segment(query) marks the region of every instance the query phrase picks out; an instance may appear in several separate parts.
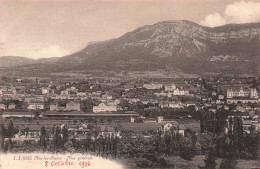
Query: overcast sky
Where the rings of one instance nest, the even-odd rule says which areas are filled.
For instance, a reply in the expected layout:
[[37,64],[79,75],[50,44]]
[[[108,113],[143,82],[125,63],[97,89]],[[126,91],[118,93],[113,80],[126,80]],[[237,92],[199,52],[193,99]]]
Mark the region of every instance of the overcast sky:
[[119,0],[115,1],[111,0],[86,0],[82,1],[70,0],[21,0],[17,1],[11,0],[0,0],[0,56],[22,56],[36,59],[46,57],[59,57],[73,53],[87,46],[88,42],[105,40],[118,37],[141,26],[154,24],[160,21],[171,20],[187,20],[211,27],[223,25],[229,23],[237,23],[260,22],[260,0],[241,1],[227,0],[130,0]]

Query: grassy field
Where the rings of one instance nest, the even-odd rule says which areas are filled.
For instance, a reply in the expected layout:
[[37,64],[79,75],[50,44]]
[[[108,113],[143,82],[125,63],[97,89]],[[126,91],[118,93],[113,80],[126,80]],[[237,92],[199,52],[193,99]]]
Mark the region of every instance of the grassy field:
[[119,124],[123,127],[122,128],[123,131],[126,130],[134,131],[136,133],[140,133],[144,131],[150,130],[157,131],[159,126],[162,124],[158,123],[136,123],[124,122]]
[[[144,131],[150,130],[157,131],[159,126],[162,124],[160,123],[153,122],[145,123],[138,123],[122,122],[124,123],[120,123],[122,127],[122,130],[130,130],[135,132],[136,133],[142,133]],[[198,122],[194,120],[187,121],[181,120],[176,120],[179,124],[183,124],[184,125],[186,129],[191,129],[193,131],[198,131],[200,130],[200,126],[199,122]]]
[[199,132],[200,130],[200,122],[193,119],[176,119],[176,120],[179,124],[183,124],[187,130],[188,129],[189,129],[193,131]]

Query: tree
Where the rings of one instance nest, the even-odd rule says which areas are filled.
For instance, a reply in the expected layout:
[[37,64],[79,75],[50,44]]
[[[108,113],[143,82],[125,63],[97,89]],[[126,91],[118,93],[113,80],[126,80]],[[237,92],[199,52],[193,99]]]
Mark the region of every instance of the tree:
[[11,143],[11,138],[13,137],[14,133],[14,128],[12,120],[11,120],[8,125],[7,131],[7,135],[9,139],[9,143]]
[[96,152],[97,148],[98,138],[99,134],[99,130],[97,129],[93,129],[95,130],[92,130],[94,138],[94,140],[93,151]]
[[232,161],[225,159],[223,159],[220,165],[219,169],[237,169],[236,165],[237,164]]
[[215,129],[216,133],[220,133],[225,131],[224,130],[226,125],[227,114],[226,111],[217,111],[216,114],[216,124],[215,128],[216,127]]
[[233,144],[234,150],[239,157],[240,159],[241,155],[242,148],[243,136],[243,132],[242,121],[241,117],[235,117],[234,119],[233,134],[232,140]]
[[99,123],[103,124],[104,123],[104,119],[102,117],[99,119]]
[[165,146],[166,144],[165,149],[165,154],[169,156],[171,155],[171,146],[170,142],[171,144],[171,139],[170,135],[166,133],[164,138]]
[[129,107],[129,103],[128,100],[124,100],[126,99],[122,100],[121,101],[119,105],[124,109],[124,110],[128,108]]
[[81,84],[81,86],[79,88],[79,92],[87,92],[85,91],[89,89],[89,85],[87,84]]
[[213,146],[211,146],[206,156],[206,159],[204,160],[205,164],[205,169],[215,169],[216,165],[216,163],[215,150]]
[[71,140],[68,140],[64,145],[65,150],[71,153],[75,152],[75,149]]
[[246,141],[250,142],[249,143],[248,146],[249,154],[251,154],[251,158],[254,159],[258,159],[260,156],[260,133],[256,133],[254,134],[249,134],[248,138],[250,139]]
[[195,133],[196,132],[193,132],[191,138],[191,143],[192,141],[191,146],[193,155],[195,156],[197,152],[196,145],[197,141],[197,137]]
[[[168,160],[167,162],[164,158],[160,158],[158,161],[158,165],[159,163],[160,168],[167,168],[169,165]],[[172,166],[170,167],[175,167],[173,166]]]
[[227,143],[228,140],[227,135],[226,133],[222,133],[221,135],[216,138],[216,143],[215,150],[216,156],[221,157],[219,158],[223,158],[226,154],[226,146],[228,146]]
[[93,123],[97,123],[97,118],[93,117],[92,120]]
[[41,131],[40,134],[41,132],[40,139],[40,144],[43,150],[47,149],[46,148],[46,131],[44,126],[41,127]]
[[113,119],[110,117],[108,117],[107,120],[109,124],[111,124]]
[[6,76],[1,76],[1,80],[8,83],[11,81],[11,78]]
[[236,165],[237,165],[236,155],[235,151],[233,147],[232,147],[228,150],[227,155],[222,161],[220,165],[219,169],[237,169]]
[[58,126],[54,128],[53,140],[54,148],[56,151],[58,150],[61,144],[62,139],[61,138],[61,134],[60,136],[61,132],[60,129]]
[[180,157],[186,160],[191,161],[192,161],[192,159],[195,155],[194,156],[194,152],[190,143],[186,141],[182,140],[184,141],[181,141],[180,153]]
[[8,125],[7,131],[7,135],[9,139],[9,145],[8,143],[9,147],[8,149],[11,150],[12,148],[12,140],[11,140],[14,135],[19,132],[19,130],[14,128],[13,121],[11,120]]
[[201,133],[205,133],[206,131],[206,119],[207,121],[206,117],[207,117],[205,113],[206,112],[201,112],[200,119],[200,131]]
[[87,137],[85,141],[85,150],[86,152],[90,151],[91,145],[91,133],[89,133],[88,132]]
[[3,151],[4,151],[5,138],[6,134],[6,130],[3,124],[1,124],[0,131],[0,152]]
[[68,129],[66,125],[65,124],[63,128],[62,126],[62,143],[64,144],[68,141],[69,133]]
[[117,158],[118,148],[118,144],[119,140],[118,137],[114,137],[116,138],[113,138],[113,154],[114,158]]
[[230,141],[230,145],[233,146],[233,119],[231,116],[228,121],[228,137]]

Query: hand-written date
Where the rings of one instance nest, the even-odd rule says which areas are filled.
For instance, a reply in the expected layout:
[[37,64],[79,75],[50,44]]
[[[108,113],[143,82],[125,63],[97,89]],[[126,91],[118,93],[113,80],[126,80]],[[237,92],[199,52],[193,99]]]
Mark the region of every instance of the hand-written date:
[[64,161],[45,161],[45,167],[49,167],[60,166],[75,166],[77,164],[82,168],[91,166],[91,165],[90,161],[80,161],[77,163],[71,162],[67,159]]

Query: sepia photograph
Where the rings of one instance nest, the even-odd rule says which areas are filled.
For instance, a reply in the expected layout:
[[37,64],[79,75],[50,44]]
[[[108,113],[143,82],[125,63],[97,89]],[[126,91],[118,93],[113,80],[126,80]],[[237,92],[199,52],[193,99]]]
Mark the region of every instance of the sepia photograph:
[[0,0],[0,169],[210,169],[260,169],[260,0]]

